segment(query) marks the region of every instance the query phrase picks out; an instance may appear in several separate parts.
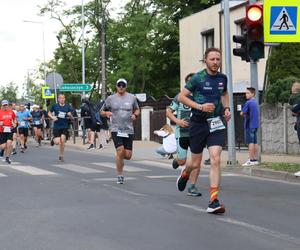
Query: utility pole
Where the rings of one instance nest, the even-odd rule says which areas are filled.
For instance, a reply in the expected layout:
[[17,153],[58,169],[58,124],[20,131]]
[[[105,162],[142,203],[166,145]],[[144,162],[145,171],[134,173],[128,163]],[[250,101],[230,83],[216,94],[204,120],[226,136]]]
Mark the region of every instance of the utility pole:
[[[82,83],[85,84],[85,31],[84,14],[84,0],[82,0],[82,10],[81,15],[82,31],[82,62]],[[85,92],[84,90],[82,93],[82,99],[84,99],[86,97]]]
[[102,5],[102,13],[101,32],[101,96],[102,100],[105,100],[106,96],[106,25],[105,10]]
[[225,44],[225,69],[228,80],[228,90],[230,105],[230,109],[232,116],[228,123],[227,129],[228,133],[228,160],[227,164],[231,166],[235,166],[236,164],[236,160],[235,137],[235,130],[234,113],[233,94],[232,77],[232,73],[231,50],[231,46],[230,41],[231,43],[230,30],[230,19],[229,0],[225,0],[223,1],[224,13],[224,22]]

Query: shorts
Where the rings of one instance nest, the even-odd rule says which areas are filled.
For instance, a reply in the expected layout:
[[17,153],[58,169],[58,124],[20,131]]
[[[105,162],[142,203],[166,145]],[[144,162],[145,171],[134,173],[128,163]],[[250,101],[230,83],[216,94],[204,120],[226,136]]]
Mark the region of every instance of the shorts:
[[181,138],[176,138],[177,148],[177,159],[179,160],[183,160],[187,158],[187,153],[189,145],[190,147],[190,142],[189,137],[179,137]]
[[116,149],[121,146],[124,146],[124,149],[128,150],[132,150],[133,146],[132,147],[133,143],[133,135],[131,134],[129,134],[129,138],[123,137],[121,137],[117,136],[117,132],[113,132],[111,133],[112,135],[112,139],[114,143]]
[[11,132],[14,133],[12,134],[17,133],[17,127],[13,127],[11,130]]
[[61,135],[65,135],[66,136],[66,140],[68,140],[69,136],[69,133],[68,128],[62,128],[58,129],[53,129],[53,134],[54,138],[59,137],[61,137]]
[[50,120],[49,119],[45,119],[46,126],[45,127],[46,129],[50,128]]
[[13,133],[5,133],[1,132],[0,135],[0,145],[4,144],[8,141],[10,140],[11,142],[13,139]]
[[28,128],[20,127],[22,128],[18,128],[18,133],[24,135],[26,138],[28,135]]
[[93,132],[95,130],[95,126],[93,124],[92,120],[89,118],[85,118],[84,120],[84,124],[86,129],[91,129]]
[[192,116],[190,120],[189,133],[190,131],[190,149],[193,154],[198,154],[202,153],[204,148],[207,146],[208,148],[212,146],[217,146],[224,147],[225,143],[225,129],[221,130],[217,130],[211,133],[209,130],[209,126],[205,118],[201,118],[193,116]]
[[42,129],[43,127],[43,125],[41,124],[37,125],[32,125],[33,129],[34,128]]
[[247,128],[245,130],[245,140],[246,144],[252,144],[250,143],[257,144],[257,129],[253,129]]

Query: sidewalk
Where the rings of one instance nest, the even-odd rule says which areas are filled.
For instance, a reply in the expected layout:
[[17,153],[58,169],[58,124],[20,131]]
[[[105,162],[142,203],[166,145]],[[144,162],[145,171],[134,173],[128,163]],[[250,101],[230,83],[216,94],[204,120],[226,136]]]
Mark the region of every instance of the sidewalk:
[[[236,150],[236,159],[238,163],[236,167],[228,166],[227,164],[228,156],[228,152],[224,150],[222,154],[221,166],[223,166],[224,171],[232,171],[237,172],[243,174],[256,176],[287,181],[293,182],[300,183],[300,178],[295,176],[291,173],[280,171],[276,171],[268,169],[264,169],[259,167],[242,167],[241,165],[247,160],[248,156],[248,151],[242,151]],[[155,153],[155,149],[159,147],[161,144],[151,141],[134,141],[133,146],[133,153],[132,160],[138,161],[142,160],[146,160],[157,161],[171,164],[172,160],[163,159],[163,158]],[[300,163],[300,156],[294,155],[263,154],[261,155],[262,162],[275,163]],[[91,150],[90,153],[106,156],[115,156],[115,149],[112,141],[106,148],[99,150],[100,149]],[[76,144],[74,144],[72,140],[68,140],[66,150],[70,148],[87,151],[88,144],[83,145],[82,140],[79,136],[76,140]],[[203,160],[207,159],[209,158],[207,149],[203,151]],[[210,167],[203,165],[204,169]],[[45,142],[50,144],[49,140]]]

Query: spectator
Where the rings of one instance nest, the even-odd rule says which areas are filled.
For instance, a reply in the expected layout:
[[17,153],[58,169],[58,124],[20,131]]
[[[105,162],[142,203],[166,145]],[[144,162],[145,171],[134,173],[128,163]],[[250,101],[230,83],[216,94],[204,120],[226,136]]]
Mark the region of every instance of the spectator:
[[172,128],[167,124],[166,124],[159,130],[154,131],[154,134],[159,135],[157,136],[163,137],[163,145],[156,149],[156,153],[162,155],[160,156],[166,157],[166,155],[168,159],[172,159],[173,158],[173,154],[177,151],[176,140],[175,135]]

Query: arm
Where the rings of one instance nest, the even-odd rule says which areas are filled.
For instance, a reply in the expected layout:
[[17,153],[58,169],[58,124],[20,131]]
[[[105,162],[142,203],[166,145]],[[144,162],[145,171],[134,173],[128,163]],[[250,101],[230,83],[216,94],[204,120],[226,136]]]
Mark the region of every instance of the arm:
[[57,117],[53,115],[51,111],[49,111],[48,114],[49,118],[55,121],[59,120],[58,119]]
[[224,108],[224,117],[226,121],[229,121],[231,117],[231,114],[229,106],[229,96],[227,90],[224,94],[224,95],[221,96],[221,101]]
[[166,115],[170,120],[174,122],[181,127],[185,128],[189,126],[187,125],[189,125],[187,121],[178,119],[173,113],[175,111],[173,110],[169,107],[167,107],[166,111]]

